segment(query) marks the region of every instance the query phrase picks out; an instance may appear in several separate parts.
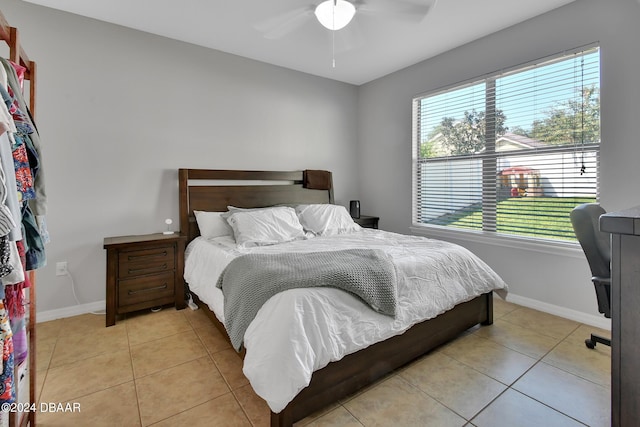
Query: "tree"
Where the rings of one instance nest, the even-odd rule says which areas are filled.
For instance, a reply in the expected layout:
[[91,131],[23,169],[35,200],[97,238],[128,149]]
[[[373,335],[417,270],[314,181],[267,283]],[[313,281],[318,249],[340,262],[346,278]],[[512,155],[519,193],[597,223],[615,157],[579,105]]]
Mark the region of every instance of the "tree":
[[424,142],[420,145],[420,157],[423,158],[430,158],[437,157],[436,153],[434,149],[434,142],[429,140]]
[[[432,133],[431,138],[437,134],[441,135],[442,144],[445,151],[451,155],[461,155],[477,153],[481,151],[485,148],[486,140],[486,119],[484,111],[478,111],[474,110],[464,112],[464,117],[460,120],[450,117],[443,118],[441,123]],[[496,138],[504,133],[509,129],[504,126],[505,116],[501,110],[496,110],[495,124],[496,132]],[[423,143],[425,154],[433,151],[428,145],[430,141]]]
[[514,129],[513,132],[553,145],[567,145],[581,143],[600,142],[600,107],[599,88],[593,86],[583,88],[581,99],[571,99],[560,102],[554,107],[545,112],[546,118],[534,121],[530,132],[524,132],[520,129]]

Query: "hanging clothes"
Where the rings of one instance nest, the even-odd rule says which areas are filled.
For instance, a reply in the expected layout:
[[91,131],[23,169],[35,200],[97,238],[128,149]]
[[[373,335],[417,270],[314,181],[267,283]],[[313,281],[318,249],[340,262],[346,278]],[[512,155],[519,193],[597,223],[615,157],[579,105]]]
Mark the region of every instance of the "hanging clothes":
[[[14,164],[10,136],[18,130],[8,109],[9,97],[8,92],[3,88],[6,80],[6,74],[4,67],[0,67],[0,95],[5,102],[0,102],[0,218],[6,214],[5,207],[9,212],[12,220],[2,219],[0,222],[9,225],[11,221],[14,225],[6,236],[0,233],[0,241],[2,249],[0,259],[0,279],[3,284],[15,284],[25,281],[25,276],[19,256],[16,241],[22,240],[22,232],[21,220],[22,216],[20,204],[17,195],[14,168]],[[4,299],[4,288],[0,286],[1,293]],[[7,246],[9,252],[7,261],[6,252]],[[4,233],[4,228],[0,227]]]
[[13,335],[14,364],[19,365],[28,356],[28,345],[26,331],[25,305],[23,289],[28,288],[30,284],[27,280],[19,284],[5,286],[5,302],[6,310],[9,316],[10,327]]
[[[9,94],[0,83],[0,95],[4,102],[0,103],[0,130],[3,135],[6,134],[6,140],[0,140],[2,147],[0,150],[0,155],[3,159],[0,162],[2,169],[1,180],[5,187],[0,196],[0,235],[6,235],[1,226],[2,221],[2,217],[6,209],[11,217],[13,225],[12,229],[16,229],[15,225],[20,219],[20,215],[17,198],[13,193],[9,193],[6,189],[18,188],[14,185],[10,185],[15,182],[15,175],[12,168],[13,164],[4,160],[8,153],[11,142],[9,137],[18,131],[8,109]],[[10,171],[6,174],[4,171]]]
[[46,211],[46,195],[41,165],[40,141],[38,133],[22,94],[22,80],[26,69],[0,57],[0,153],[0,297],[0,345],[2,349],[0,376],[0,403],[15,402],[14,368],[28,357],[28,343],[26,327],[25,298],[25,289],[31,286],[26,271],[40,268],[46,264],[43,235],[49,238],[44,221],[39,225],[37,217],[43,218]]
[[[27,273],[27,269],[33,270],[46,264],[43,245],[49,241],[45,218],[47,202],[42,165],[40,138],[31,113],[23,96],[23,79],[30,79],[29,90],[31,95],[29,106],[34,107],[36,64],[27,58],[19,44],[17,29],[8,26],[4,16],[0,11],[1,39],[7,42],[11,56],[17,63],[0,58],[0,86],[5,92],[0,99],[0,188],[0,217],[0,346],[2,353],[0,360],[0,403],[14,403],[17,399],[15,388],[14,369],[28,357],[29,342],[33,335],[28,336],[26,322],[29,330],[34,331],[36,318],[35,301],[35,284],[30,282],[33,276]],[[25,313],[25,288],[29,288],[30,304],[28,304],[30,317]],[[29,403],[34,405],[37,401],[35,391],[28,387]],[[35,374],[35,353],[29,359],[29,370]],[[30,425],[36,423],[33,411],[24,417]],[[23,185],[22,200],[18,199],[18,185]],[[5,414],[0,414],[0,424],[7,419]],[[21,147],[14,157],[13,147]],[[16,227],[11,228],[9,216]],[[16,160],[20,172],[16,173]],[[22,217],[26,211],[26,220]],[[9,228],[9,233],[2,234]]]
[[43,245],[48,241],[48,232],[44,218],[46,211],[46,194],[41,159],[39,135],[31,117],[27,106],[22,94],[19,72],[23,71],[19,65],[0,57],[2,65],[7,76],[7,92],[10,99],[4,102],[10,102],[8,109],[12,116],[17,132],[13,135],[15,144],[13,150],[17,188],[22,198],[22,231],[26,254],[26,270],[34,270],[46,266],[46,256]]
[[[0,67],[0,96],[4,102],[0,102],[0,166],[5,173],[5,185],[7,189],[13,189],[17,188],[15,177],[15,173],[12,173],[14,165],[11,148],[12,144],[10,137],[17,131],[11,115],[9,112],[7,104],[9,96],[4,88],[6,80],[6,74],[4,67]],[[5,203],[11,212],[15,224],[19,224],[21,220],[21,208],[16,191],[7,191]],[[14,241],[22,240],[21,227],[16,227],[9,233],[9,240]]]
[[36,219],[31,210],[30,205],[25,204],[22,213],[22,229],[24,237],[23,242],[26,255],[26,264],[25,269],[26,271],[38,269],[46,265],[46,257],[44,243],[40,236]]
[[1,358],[2,364],[0,372],[0,402],[7,403],[13,403],[15,400],[14,375],[14,355],[12,333],[10,326],[9,318],[3,302],[0,300],[0,337],[2,348],[2,356]]
[[20,202],[36,198],[36,194],[34,184],[34,175],[29,160],[29,156],[27,150],[27,142],[30,138],[30,132],[33,133],[33,129],[29,123],[27,117],[20,108],[14,91],[10,91],[0,86],[0,93],[14,122],[15,132],[9,135],[12,143],[11,148],[14,161],[14,167],[18,193]]
[[26,102],[23,97],[17,74],[14,67],[17,64],[0,57],[0,61],[4,67],[7,74],[8,85],[13,91],[15,97],[22,112],[26,115],[25,122],[29,123],[34,132],[29,135],[40,162],[38,173],[34,178],[34,182],[36,190],[36,196],[33,202],[30,203],[34,215],[45,215],[47,207],[47,199],[45,185],[44,172],[42,166],[41,145],[38,131],[31,118]]

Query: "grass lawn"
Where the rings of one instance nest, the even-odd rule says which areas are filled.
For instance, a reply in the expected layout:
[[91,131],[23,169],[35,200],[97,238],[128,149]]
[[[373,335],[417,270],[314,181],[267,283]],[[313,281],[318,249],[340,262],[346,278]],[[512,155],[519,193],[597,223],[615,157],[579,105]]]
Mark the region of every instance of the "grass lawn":
[[[595,198],[579,197],[569,197],[565,198],[553,197],[513,197],[498,202],[496,209],[496,231],[500,233],[537,237],[552,238],[562,240],[577,241],[570,221],[569,214],[574,207],[583,203],[596,202]],[[459,212],[432,220],[428,223],[481,230],[483,217],[481,204],[474,204]]]

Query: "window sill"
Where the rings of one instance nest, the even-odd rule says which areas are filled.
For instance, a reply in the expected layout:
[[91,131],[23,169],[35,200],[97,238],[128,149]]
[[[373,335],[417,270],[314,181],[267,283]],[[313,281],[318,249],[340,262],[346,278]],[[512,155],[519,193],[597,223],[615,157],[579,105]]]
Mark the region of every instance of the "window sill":
[[454,229],[445,227],[421,225],[413,224],[410,228],[412,234],[433,238],[445,240],[451,240],[466,241],[504,247],[531,251],[543,253],[549,255],[567,256],[580,259],[584,258],[584,254],[579,244],[575,242],[544,240],[523,237],[498,235],[486,232]]

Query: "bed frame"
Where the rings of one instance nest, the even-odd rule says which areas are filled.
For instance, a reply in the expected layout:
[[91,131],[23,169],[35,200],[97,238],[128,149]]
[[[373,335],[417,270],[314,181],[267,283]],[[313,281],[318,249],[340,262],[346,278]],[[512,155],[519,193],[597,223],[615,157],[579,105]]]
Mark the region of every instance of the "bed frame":
[[[464,331],[478,324],[488,325],[493,323],[493,294],[489,292],[462,304],[434,318],[415,325],[403,334],[388,339],[346,356],[339,361],[333,362],[313,374],[310,384],[297,395],[281,413],[271,413],[271,427],[291,426],[297,421],[348,395],[374,382],[385,375],[425,354],[436,347],[456,337]],[[307,189],[303,183],[303,171],[284,172],[265,171],[179,169],[179,193],[180,227],[181,233],[187,235],[187,243],[199,235],[193,211],[226,211],[228,205],[247,208],[270,206],[281,204],[334,203],[332,183],[327,190]],[[219,330],[226,336],[226,330],[206,304],[198,303]]]

